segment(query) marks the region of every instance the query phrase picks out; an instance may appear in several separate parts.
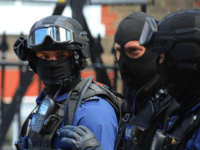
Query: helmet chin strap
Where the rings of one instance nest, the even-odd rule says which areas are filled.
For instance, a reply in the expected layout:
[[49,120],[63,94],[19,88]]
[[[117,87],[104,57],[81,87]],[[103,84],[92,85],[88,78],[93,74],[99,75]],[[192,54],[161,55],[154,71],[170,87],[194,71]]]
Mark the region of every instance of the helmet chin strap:
[[53,101],[55,101],[60,93],[62,89],[63,85],[63,82],[60,83],[60,88],[57,90],[55,95],[54,96]]

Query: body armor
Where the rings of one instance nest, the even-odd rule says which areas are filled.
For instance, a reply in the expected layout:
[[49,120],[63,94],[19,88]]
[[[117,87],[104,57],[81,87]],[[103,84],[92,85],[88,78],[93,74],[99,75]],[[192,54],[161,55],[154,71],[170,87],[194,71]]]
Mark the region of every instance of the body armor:
[[[199,128],[200,122],[200,116],[199,105],[198,107],[188,113],[187,114],[187,115],[183,117],[183,115],[177,115],[171,124],[168,128],[166,132],[165,134],[165,132],[157,131],[154,136],[151,148],[151,150],[181,150],[185,149],[186,145],[187,144],[189,139],[191,139],[191,138],[195,131]],[[180,107],[180,106],[177,102],[173,102],[171,108],[170,105],[168,109],[166,112],[168,111],[173,112],[172,107],[175,108]],[[170,114],[168,114],[167,116],[166,114],[165,121],[167,125],[168,123],[170,118]]]
[[[116,142],[115,150],[121,150],[119,149],[126,150],[132,149],[137,150],[146,150],[150,149],[150,146],[155,133],[159,125],[159,123],[162,123],[163,119],[163,115],[165,111],[170,104],[170,103],[174,101],[174,99],[168,94],[167,90],[163,88],[159,90],[160,86],[160,84],[159,86],[160,81],[158,76],[155,76],[154,78],[143,87],[140,89],[136,96],[136,102],[138,97],[142,99],[143,99],[143,103],[137,103],[140,107],[140,109],[136,115],[132,110],[130,105],[123,105],[122,110],[123,110],[128,111],[125,113],[122,111],[122,115],[124,113],[122,120],[121,121],[119,129],[119,133]],[[158,90],[157,92],[154,90]],[[127,108],[123,108],[125,106]],[[150,91],[149,93],[147,92]],[[144,97],[147,96],[149,97]]]
[[57,130],[63,121],[65,121],[65,125],[72,125],[73,123],[73,119],[77,109],[79,108],[81,104],[92,99],[91,97],[95,96],[99,96],[107,100],[115,110],[118,117],[118,120],[120,120],[120,112],[117,99],[115,95],[111,92],[110,91],[107,86],[103,85],[101,86],[97,83],[96,82],[92,82],[93,77],[89,77],[81,81],[74,89],[70,91],[66,99],[66,100],[56,104],[57,105],[56,109],[52,115],[50,115],[55,117],[51,117],[45,127],[45,130],[41,133],[40,134],[34,131],[30,128],[30,132],[29,130],[28,135],[26,138],[27,126],[29,124],[27,123],[33,114],[31,113],[25,122],[22,128],[21,139],[25,138],[27,139],[25,140],[19,140],[16,145],[18,149],[19,150],[32,149],[36,147],[43,150],[50,149],[48,150],[52,149],[51,144],[52,146],[52,139]]

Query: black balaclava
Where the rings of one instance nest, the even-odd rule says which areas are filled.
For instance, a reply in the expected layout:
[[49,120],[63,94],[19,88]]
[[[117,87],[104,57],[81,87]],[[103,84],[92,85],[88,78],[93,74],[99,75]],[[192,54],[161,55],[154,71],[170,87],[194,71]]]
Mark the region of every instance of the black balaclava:
[[134,12],[128,16],[123,20],[121,22],[119,25],[115,35],[115,39],[114,42],[122,46],[121,51],[120,58],[118,62],[119,66],[119,70],[121,74],[124,84],[130,88],[130,89],[136,91],[132,94],[136,94],[137,91],[149,81],[157,74],[156,71],[156,60],[158,56],[158,54],[153,53],[147,49],[146,50],[143,56],[139,57],[141,58],[133,59],[128,57],[125,52],[124,47],[125,44],[130,41],[134,41],[137,40],[138,42],[146,19],[146,17],[152,17],[147,14],[142,12]]
[[129,58],[126,54],[123,47],[121,50],[121,52],[120,59],[118,63],[120,72],[122,77],[122,79],[126,86],[127,86],[133,90],[137,91],[149,81],[157,74],[156,71],[156,63],[155,63],[158,56],[159,55],[156,55],[150,51],[146,50],[144,54],[140,57],[136,59]]

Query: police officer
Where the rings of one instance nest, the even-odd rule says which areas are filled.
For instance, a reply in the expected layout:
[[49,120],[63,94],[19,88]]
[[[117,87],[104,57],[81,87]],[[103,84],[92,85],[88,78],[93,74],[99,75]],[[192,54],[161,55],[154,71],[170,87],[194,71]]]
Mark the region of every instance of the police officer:
[[147,18],[140,40],[140,44],[151,49],[154,52],[159,53],[160,57],[157,61],[157,68],[158,72],[161,76],[164,83],[167,87],[169,93],[176,98],[176,101],[168,107],[164,116],[164,119],[167,125],[165,131],[158,130],[155,135],[152,143],[151,150],[200,150],[200,133],[199,135],[200,127],[200,95],[199,97],[200,89],[200,44],[200,22],[199,18],[200,14],[200,10],[191,9],[193,10],[184,10],[173,13],[165,17],[157,24],[153,18]]
[[[36,100],[37,105],[36,107],[27,118],[22,128],[20,139],[16,143],[17,149],[23,150],[28,149],[71,149],[73,148],[66,144],[60,140],[65,136],[60,134],[61,129],[66,125],[82,126],[83,131],[86,127],[94,133],[99,142],[89,142],[89,145],[101,145],[104,149],[113,150],[116,136],[118,131],[118,125],[119,109],[116,97],[114,96],[106,86],[101,86],[97,83],[92,81],[93,77],[82,79],[79,72],[86,67],[86,60],[89,56],[89,41],[87,37],[87,33],[83,30],[81,25],[74,19],[63,16],[49,16],[38,21],[33,25],[27,38],[23,37],[19,37],[14,44],[14,50],[19,59],[23,61],[28,61],[30,67],[41,79],[44,83],[45,87]],[[95,138],[94,136],[90,138]]]
[[[139,150],[146,150],[150,149],[150,145],[155,132],[159,125],[163,125],[162,118],[164,110],[168,107],[173,98],[167,93],[166,89],[161,89],[163,85],[159,76],[156,71],[156,61],[158,57],[158,54],[151,52],[149,49],[139,45],[139,39],[142,32],[143,27],[147,17],[154,18],[149,15],[145,13],[141,12],[134,12],[126,17],[119,25],[115,35],[115,43],[114,47],[116,51],[119,68],[123,81],[126,86],[125,93],[125,100],[122,104],[121,109],[123,116],[120,126],[120,131],[116,140],[116,145],[115,149],[121,149],[126,150],[130,149]],[[66,127],[66,130],[63,130],[63,132],[69,139],[62,139],[68,142],[78,149],[79,149],[76,145],[74,140],[68,133],[72,134],[72,133],[76,134],[75,128],[70,127]],[[76,142],[81,144],[84,140],[86,141],[88,132],[85,136],[81,136],[80,141],[76,138]]]

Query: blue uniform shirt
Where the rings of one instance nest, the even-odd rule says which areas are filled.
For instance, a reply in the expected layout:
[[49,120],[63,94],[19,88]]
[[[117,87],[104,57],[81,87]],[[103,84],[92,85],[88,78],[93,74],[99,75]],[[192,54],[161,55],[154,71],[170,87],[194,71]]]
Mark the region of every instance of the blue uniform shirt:
[[[115,141],[118,131],[118,122],[116,114],[114,108],[104,99],[100,97],[96,96],[90,98],[91,100],[84,103],[80,106],[75,114],[73,122],[73,125],[76,126],[82,125],[87,127],[88,128],[94,133],[101,145],[104,150],[114,150]],[[64,125],[64,120],[61,125],[60,129],[58,129],[55,136],[54,135],[52,146],[54,149],[59,148],[65,149],[69,149],[71,148],[67,145],[61,142],[63,135],[60,135],[60,130],[61,128],[62,129]],[[66,99],[68,93],[65,93],[57,98],[56,101],[60,102]],[[41,103],[42,98],[44,97],[44,93],[42,91],[36,100],[37,103]]]

